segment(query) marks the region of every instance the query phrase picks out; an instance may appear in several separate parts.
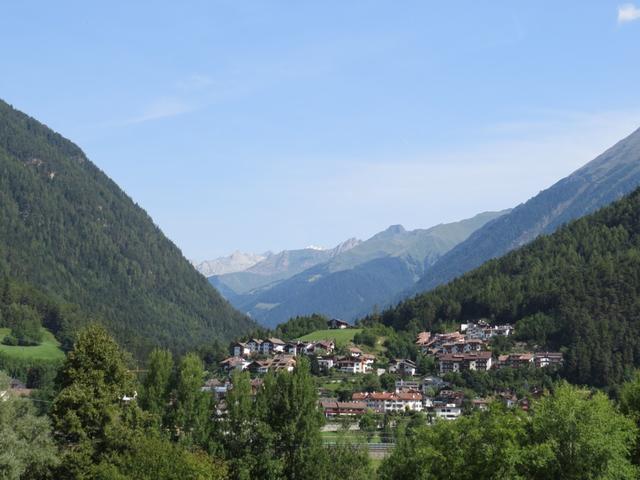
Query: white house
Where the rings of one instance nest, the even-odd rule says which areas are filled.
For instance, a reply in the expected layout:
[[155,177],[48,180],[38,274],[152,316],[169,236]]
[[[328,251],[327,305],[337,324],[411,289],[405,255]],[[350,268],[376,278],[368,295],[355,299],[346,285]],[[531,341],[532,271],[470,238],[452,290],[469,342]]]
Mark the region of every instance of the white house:
[[327,371],[334,367],[334,358],[332,357],[319,357],[317,360],[319,368],[323,370]]
[[563,354],[559,352],[539,352],[534,354],[534,361],[537,368],[543,368],[549,366],[557,366],[563,364]]
[[227,371],[238,370],[242,371],[246,369],[251,363],[246,359],[242,357],[234,356],[235,357],[230,357],[220,362],[221,367]]
[[280,339],[276,338],[270,338],[263,341],[260,346],[260,352],[266,355],[278,353],[283,353],[285,349],[286,343]]
[[440,419],[449,420],[454,420],[460,417],[462,413],[462,407],[454,403],[444,403],[442,404],[437,404],[433,406],[433,412],[435,417]]
[[422,394],[416,391],[403,391],[401,392],[357,392],[352,395],[352,401],[362,401],[366,402],[367,406],[378,413],[385,413],[397,411],[423,411],[423,398]]
[[348,357],[343,357],[335,360],[335,364],[336,368],[341,372],[346,373],[358,374],[362,373],[366,373],[366,365],[364,360],[358,358]]
[[232,345],[232,355],[235,357],[243,357],[248,356],[252,353],[251,348],[245,343],[241,342],[237,342],[233,344]]
[[254,338],[255,339],[250,339],[246,344],[249,348],[251,353],[257,353],[260,351],[260,347],[262,343],[262,341]]

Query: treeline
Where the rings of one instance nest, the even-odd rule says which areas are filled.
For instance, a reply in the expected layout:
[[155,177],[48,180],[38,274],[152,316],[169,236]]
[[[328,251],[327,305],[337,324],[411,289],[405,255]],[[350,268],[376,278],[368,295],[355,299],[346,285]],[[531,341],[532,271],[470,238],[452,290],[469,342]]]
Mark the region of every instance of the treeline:
[[622,412],[602,393],[595,393],[560,383],[554,392],[533,403],[530,414],[519,409],[509,409],[500,404],[492,404],[487,411],[479,411],[450,422],[439,422],[431,426],[414,426],[397,435],[398,443],[390,457],[384,461],[378,472],[381,480],[455,479],[460,480],[529,480],[548,479],[581,480],[587,479],[612,480],[636,479],[640,473],[637,448],[640,383],[637,379],[623,388]]
[[550,236],[541,237],[532,243],[499,259],[491,261],[445,286],[407,300],[375,317],[364,318],[362,324],[370,324],[379,321],[394,328],[414,333],[420,330],[441,331],[446,323],[486,318],[494,322],[515,324],[520,339],[542,348],[565,351],[565,375],[572,383],[606,386],[618,384],[628,377],[633,367],[640,365],[640,237],[640,190],[593,214],[569,224]]
[[232,308],[187,261],[176,246],[166,238],[145,212],[139,207],[113,182],[88,160],[80,148],[35,120],[0,101],[0,278],[5,276],[33,285],[46,294],[79,306],[87,314],[102,322],[137,358],[144,358],[153,347],[159,344],[180,353],[215,340],[228,341],[254,327],[255,323]]
[[252,338],[261,338],[275,337],[287,341],[295,339],[318,330],[324,330],[328,328],[327,323],[329,319],[325,315],[313,314],[306,316],[298,316],[294,317],[272,329],[261,327],[257,327],[237,338],[238,341],[246,341]]

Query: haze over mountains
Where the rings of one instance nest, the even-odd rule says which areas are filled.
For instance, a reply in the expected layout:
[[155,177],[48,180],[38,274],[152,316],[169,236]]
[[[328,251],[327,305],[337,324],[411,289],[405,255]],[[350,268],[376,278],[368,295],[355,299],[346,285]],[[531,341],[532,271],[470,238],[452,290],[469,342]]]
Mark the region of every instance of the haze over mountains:
[[640,128],[630,135],[578,170],[514,209],[510,213],[480,229],[441,258],[427,271],[424,276],[407,294],[426,291],[443,284],[479,266],[490,259],[498,257],[514,249],[530,242],[540,235],[552,233],[565,223],[591,213],[633,191],[640,183]]
[[397,294],[415,283],[429,265],[433,264],[441,255],[466,238],[478,228],[506,212],[488,212],[460,222],[440,225],[427,229],[407,231],[400,225],[392,226],[365,241],[350,239],[329,250],[320,250],[311,248],[281,252],[270,256],[245,271],[224,275],[212,276],[210,280],[234,305],[264,325],[273,326],[293,316],[317,312],[350,320],[370,310],[376,305],[383,305]]

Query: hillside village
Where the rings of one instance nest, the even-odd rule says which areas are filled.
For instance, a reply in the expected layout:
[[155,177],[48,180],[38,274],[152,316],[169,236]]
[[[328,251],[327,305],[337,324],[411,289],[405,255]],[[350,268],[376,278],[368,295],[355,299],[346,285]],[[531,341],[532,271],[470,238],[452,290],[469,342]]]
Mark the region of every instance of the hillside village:
[[[528,398],[520,397],[512,390],[495,391],[491,397],[472,397],[446,380],[452,375],[468,371],[477,372],[510,369],[547,369],[551,372],[563,365],[563,353],[557,352],[519,350],[506,353],[498,353],[492,350],[492,342],[497,338],[511,338],[515,332],[513,325],[490,325],[485,319],[470,323],[461,323],[457,330],[443,333],[419,332],[414,341],[418,354],[432,363],[434,372],[425,375],[415,360],[407,358],[384,359],[366,351],[351,342],[339,347],[333,338],[317,340],[284,340],[274,337],[250,339],[231,343],[230,356],[219,363],[220,374],[208,381],[203,388],[216,394],[219,399],[224,399],[226,393],[232,386],[230,378],[233,371],[247,371],[251,373],[254,392],[260,388],[262,376],[268,372],[293,371],[299,358],[304,356],[310,359],[319,379],[336,377],[331,383],[350,383],[355,379],[370,375],[385,377],[387,390],[354,390],[348,398],[338,398],[325,388],[319,387],[320,400],[319,405],[329,422],[339,419],[354,419],[367,413],[386,414],[409,412],[424,412],[430,422],[436,419],[453,420],[461,416],[466,409],[486,409],[490,401],[497,400],[510,407],[518,406],[528,409]],[[355,327],[338,319],[327,320],[327,330],[347,330]],[[534,396],[542,391],[533,391]]]

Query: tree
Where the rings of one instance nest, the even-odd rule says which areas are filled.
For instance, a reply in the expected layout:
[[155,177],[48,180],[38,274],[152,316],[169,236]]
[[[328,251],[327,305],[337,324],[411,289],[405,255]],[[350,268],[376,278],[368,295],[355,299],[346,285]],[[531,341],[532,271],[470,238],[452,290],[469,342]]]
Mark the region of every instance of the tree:
[[524,432],[521,413],[507,411],[502,405],[494,404],[487,412],[477,412],[470,416],[460,418],[454,422],[438,421],[432,426],[418,426],[399,433],[396,447],[390,457],[384,462],[379,471],[380,478],[409,480],[449,478],[459,480],[471,480],[479,478],[490,480],[514,479],[519,478],[521,448]]
[[395,384],[397,380],[396,376],[390,373],[385,372],[379,377],[381,386],[385,391],[394,391],[395,389]]
[[317,407],[317,393],[313,380],[310,375],[308,361],[301,357],[293,373],[281,372],[265,377],[264,387],[257,397],[258,416],[262,422],[270,427],[274,440],[274,454],[282,460],[284,477],[290,480],[313,478],[322,466],[322,450],[320,428],[324,422],[322,414]]
[[610,400],[602,392],[593,393],[562,383],[553,394],[534,404],[534,414],[530,427],[529,436],[532,448],[528,449],[529,459],[528,463],[532,478],[593,479],[636,479],[639,472],[631,463],[631,455],[637,433],[634,422],[617,412]]
[[418,354],[416,363],[417,369],[418,374],[423,375],[431,374],[432,375],[437,373],[438,369],[436,358],[432,355],[428,355]]
[[575,480],[580,479],[607,480],[637,478],[638,470],[630,460],[637,432],[633,422],[618,412],[604,394],[585,391],[564,383],[559,385],[554,393],[534,403],[531,414],[527,414],[518,409],[510,409],[498,404],[492,404],[487,412],[476,412],[452,422],[439,421],[430,427],[419,427],[409,430],[407,435],[399,435],[396,449],[379,470],[381,479],[394,479],[453,478],[461,480],[481,479],[522,479],[526,480],[559,479]]
[[378,416],[373,413],[368,411],[362,415],[359,420],[359,427],[361,432],[365,433],[368,442],[371,442],[378,428]]
[[211,396],[202,390],[205,374],[202,361],[196,353],[189,353],[182,358],[179,366],[174,397],[174,402],[172,416],[175,437],[186,443],[194,443],[198,445],[205,445],[209,438],[212,419],[212,407]]
[[[223,446],[225,456],[228,460],[230,469],[230,477],[235,480],[253,479],[257,463],[254,447],[258,428],[251,388],[250,378],[247,372],[234,372],[232,379],[233,388],[229,391],[226,399],[227,411],[220,425],[218,437]],[[261,448],[266,450],[270,447],[267,442],[261,442]]]
[[4,343],[16,345],[37,345],[41,343],[43,338],[41,319],[40,314],[32,306],[13,303],[7,309],[7,323],[11,328],[11,333],[4,341]]
[[375,477],[367,449],[348,443],[334,445],[322,451],[324,464],[315,477],[321,480],[368,480]]
[[631,380],[623,384],[620,390],[619,399],[621,411],[626,415],[634,419],[637,423],[640,422],[640,372],[636,370]]
[[54,426],[56,438],[65,451],[61,467],[57,473],[57,478],[81,478],[106,455],[115,450],[126,448],[135,429],[146,426],[149,420],[141,412],[134,401],[126,401],[125,398],[133,398],[135,393],[134,379],[126,366],[124,354],[104,328],[94,324],[79,333],[73,349],[68,355],[60,373],[60,384],[61,390],[54,401],[51,414]]
[[143,388],[140,397],[140,406],[147,411],[157,416],[162,420],[165,416],[171,390],[171,383],[174,365],[172,355],[170,351],[162,349],[154,349],[151,353],[148,360],[148,371],[143,384]]
[[[51,434],[51,426],[49,421],[46,417],[36,416],[35,411],[30,401],[19,399],[10,399],[8,400],[0,400],[0,478],[8,480],[36,480],[48,477],[50,470],[58,464],[57,450]],[[0,390],[4,389],[0,384]]]
[[354,343],[360,345],[365,345],[371,348],[375,348],[377,341],[377,335],[368,329],[364,329],[364,330],[360,332],[355,334],[353,340]]
[[130,448],[121,453],[117,453],[106,458],[92,469],[90,478],[98,480],[122,480],[126,479],[147,480],[180,480],[184,479],[203,480],[222,480],[227,478],[226,464],[209,456],[200,450],[191,451],[179,444],[172,443],[156,434],[136,436]]

